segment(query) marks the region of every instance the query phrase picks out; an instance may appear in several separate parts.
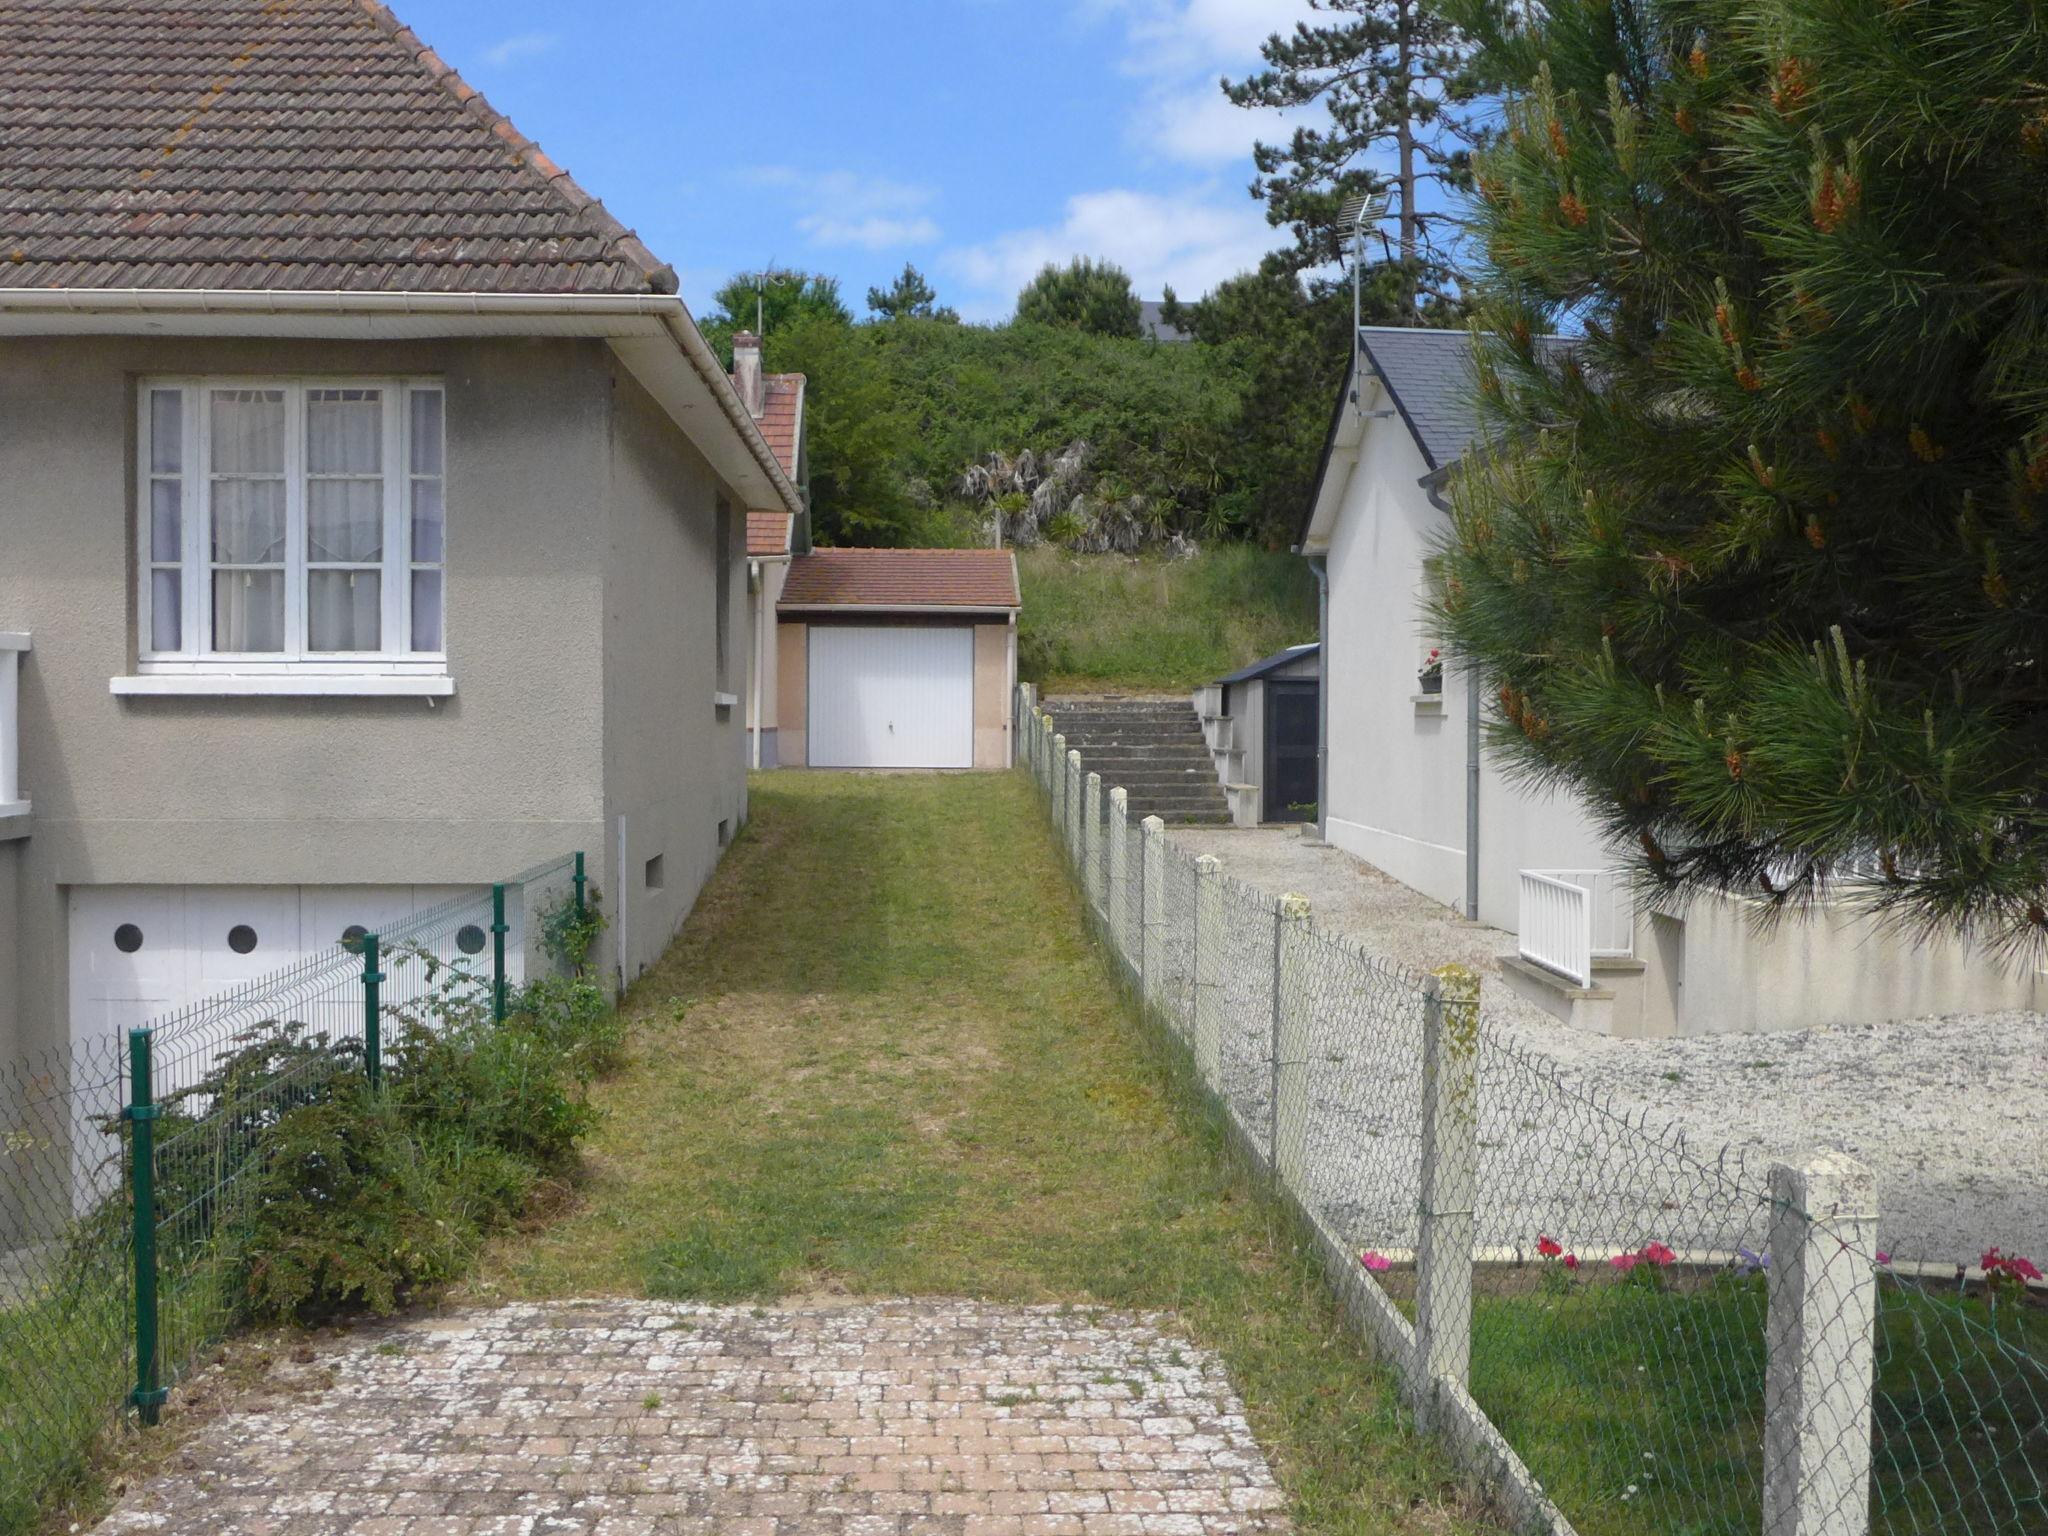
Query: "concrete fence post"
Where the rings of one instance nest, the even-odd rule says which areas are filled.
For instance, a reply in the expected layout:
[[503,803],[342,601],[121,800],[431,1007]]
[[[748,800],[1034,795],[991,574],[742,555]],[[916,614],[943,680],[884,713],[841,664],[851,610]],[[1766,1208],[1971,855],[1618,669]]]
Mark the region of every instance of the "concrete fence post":
[[1085,875],[1083,887],[1091,907],[1102,913],[1105,901],[1103,859],[1102,782],[1099,772],[1090,771],[1085,775],[1082,801],[1083,809],[1083,846]]
[[1082,783],[1083,777],[1082,758],[1078,749],[1070,749],[1065,758],[1066,790],[1066,823],[1065,830],[1069,853],[1077,876],[1083,878],[1085,895],[1085,869],[1082,842]]
[[1763,1536],[1863,1536],[1869,1530],[1875,1360],[1877,1203],[1872,1172],[1838,1152],[1823,1152],[1801,1167],[1773,1165],[1769,1178],[1773,1212],[1769,1242],[1763,1508]]
[[1050,800],[1054,787],[1051,766],[1054,754],[1054,729],[1051,715],[1042,713],[1040,718],[1039,737],[1039,772],[1042,786]]
[[1307,936],[1312,904],[1303,894],[1287,893],[1277,898],[1272,956],[1272,993],[1268,1051],[1270,1098],[1267,1156],[1269,1170],[1280,1183],[1306,1199],[1304,1151],[1309,1120],[1308,1099],[1311,1022],[1302,987],[1289,987],[1288,977],[1300,978],[1304,959],[1301,949]]
[[1132,937],[1128,832],[1128,793],[1122,786],[1108,790],[1108,855],[1106,859],[1108,924],[1112,945],[1121,962],[1128,968],[1135,961]]
[[1018,683],[1016,710],[1015,750],[1021,762],[1032,746],[1026,737],[1026,730],[1035,719],[1037,699],[1036,685],[1026,682]]
[[1065,784],[1066,740],[1064,734],[1055,732],[1051,737],[1052,755],[1049,765],[1048,791],[1051,799],[1055,822],[1064,837],[1067,815]]
[[1142,1000],[1149,1010],[1161,1006],[1164,997],[1165,879],[1164,821],[1155,814],[1142,819],[1142,912],[1140,942],[1140,971]]
[[1209,854],[1194,859],[1196,928],[1193,1048],[1199,1079],[1213,1092],[1222,1092],[1220,1065],[1222,1024],[1225,928],[1220,860]]
[[1415,1321],[1415,1367],[1410,1383],[1419,1425],[1430,1428],[1437,1382],[1469,1389],[1478,1139],[1477,1051],[1480,983],[1477,974],[1454,963],[1434,971],[1425,992],[1422,1064],[1422,1102]]

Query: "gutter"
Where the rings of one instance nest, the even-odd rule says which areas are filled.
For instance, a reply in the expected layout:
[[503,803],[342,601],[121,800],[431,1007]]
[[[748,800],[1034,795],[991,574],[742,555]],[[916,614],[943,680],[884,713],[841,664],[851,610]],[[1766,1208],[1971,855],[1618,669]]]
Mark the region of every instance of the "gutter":
[[0,289],[0,315],[139,316],[149,315],[435,317],[461,318],[565,316],[594,318],[614,316],[658,320],[712,395],[791,515],[802,514],[803,500],[753,421],[679,296],[654,294],[530,294],[321,291],[106,289]]
[[1018,610],[1017,605],[875,604],[849,603],[785,602],[777,604],[777,614],[845,614],[856,616],[868,614],[949,616],[990,618],[999,616],[1015,621]]

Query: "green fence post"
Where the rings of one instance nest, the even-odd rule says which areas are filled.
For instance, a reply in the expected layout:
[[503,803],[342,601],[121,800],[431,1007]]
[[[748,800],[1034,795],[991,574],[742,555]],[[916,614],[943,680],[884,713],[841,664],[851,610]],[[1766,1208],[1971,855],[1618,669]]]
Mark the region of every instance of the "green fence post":
[[505,916],[505,884],[495,884],[492,891],[493,919],[491,930],[493,937],[493,1022],[502,1023],[507,1013],[507,997],[505,935],[509,931]]
[[153,1094],[150,1030],[138,1027],[129,1031],[130,1102],[122,1114],[131,1124],[130,1161],[134,1278],[136,1384],[130,1398],[145,1425],[157,1425],[167,1393],[160,1383],[153,1123],[160,1113]]
[[381,1013],[379,987],[385,977],[379,968],[379,936],[371,932],[362,939],[364,966],[362,979],[364,993],[366,1074],[373,1090],[381,1085]]
[[586,889],[587,881],[584,852],[578,850],[574,857],[574,884],[575,906],[579,919],[586,915]]

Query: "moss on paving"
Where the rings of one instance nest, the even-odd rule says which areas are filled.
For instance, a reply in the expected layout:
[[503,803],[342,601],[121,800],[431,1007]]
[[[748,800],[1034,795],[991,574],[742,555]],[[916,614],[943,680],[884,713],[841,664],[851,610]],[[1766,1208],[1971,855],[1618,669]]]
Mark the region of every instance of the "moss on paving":
[[752,816],[670,954],[633,989],[634,1063],[599,1092],[608,1117],[592,1144],[589,1178],[566,1215],[489,1253],[475,1299],[629,1294],[727,1301],[834,1292],[866,1296],[935,1295],[1141,1308],[1172,1313],[1190,1337],[1222,1353],[1306,1533],[1464,1531],[1492,1528],[1457,1491],[1440,1456],[1409,1433],[1391,1379],[1338,1324],[1313,1260],[1284,1219],[1233,1169],[1220,1140],[1108,980],[1026,783],[1017,775],[885,776],[780,773],[755,777]]

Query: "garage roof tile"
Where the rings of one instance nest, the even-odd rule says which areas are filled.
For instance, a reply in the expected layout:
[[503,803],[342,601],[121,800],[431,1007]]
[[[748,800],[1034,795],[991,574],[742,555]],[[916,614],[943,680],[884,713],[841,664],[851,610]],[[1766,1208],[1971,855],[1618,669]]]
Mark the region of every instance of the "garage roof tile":
[[885,608],[959,607],[981,609],[1016,608],[1021,604],[1014,556],[1008,550],[937,550],[825,549],[793,559],[781,599],[781,608],[858,607]]

